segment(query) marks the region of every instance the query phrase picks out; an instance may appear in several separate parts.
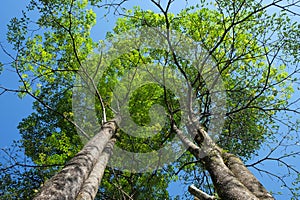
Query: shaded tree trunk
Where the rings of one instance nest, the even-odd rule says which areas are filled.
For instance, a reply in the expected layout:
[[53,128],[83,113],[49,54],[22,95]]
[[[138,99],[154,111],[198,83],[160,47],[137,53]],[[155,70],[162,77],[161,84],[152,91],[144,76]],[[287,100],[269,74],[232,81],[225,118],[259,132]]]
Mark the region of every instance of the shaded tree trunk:
[[101,128],[100,132],[91,139],[78,154],[69,161],[62,170],[45,183],[38,195],[33,200],[73,200],[77,197],[85,182],[89,177],[93,170],[94,166],[97,166],[97,162],[104,149],[109,141],[116,132],[117,130],[117,123],[121,119],[117,118],[104,124]]

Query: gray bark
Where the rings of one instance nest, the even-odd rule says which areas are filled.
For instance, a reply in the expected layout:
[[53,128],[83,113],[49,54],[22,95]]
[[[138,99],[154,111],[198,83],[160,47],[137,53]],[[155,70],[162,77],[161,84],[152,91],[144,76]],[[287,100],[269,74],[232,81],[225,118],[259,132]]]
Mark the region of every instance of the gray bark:
[[203,159],[205,168],[209,173],[212,179],[214,185],[218,194],[221,199],[240,200],[258,200],[258,198],[241,183],[236,177],[231,170],[227,167],[223,161],[223,160],[218,151],[214,151],[208,156]]
[[117,139],[113,138],[107,143],[107,145],[98,159],[98,160],[88,178],[85,182],[76,199],[79,200],[93,200],[95,197],[98,191],[99,185],[104,174],[105,169],[109,159],[111,157],[113,148],[116,141],[116,140]]
[[78,154],[69,161],[61,171],[50,179],[46,183],[42,188],[38,195],[33,200],[74,200],[77,196],[85,181],[88,177],[96,163],[100,155],[105,147],[107,143],[115,133],[117,129],[117,125],[119,118],[118,118],[104,124],[101,128],[100,132],[91,139]]
[[[201,143],[201,148],[188,139],[174,124],[173,129],[181,140],[188,148],[189,151],[199,160],[201,160],[204,165],[206,170],[210,173],[214,185],[218,194],[221,199],[242,200],[274,199],[260,183],[254,176],[237,157],[233,157],[229,155],[221,152],[225,152],[213,142],[208,135],[204,129],[200,128],[196,128],[197,126],[190,127],[190,130],[194,130],[193,137],[200,133]],[[200,139],[196,142],[200,144]],[[251,178],[249,179],[245,178],[244,176]],[[223,158],[224,154],[227,158]],[[224,160],[227,160],[226,164]]]
[[256,178],[238,157],[232,154],[226,152],[222,154],[223,159],[227,162],[225,163],[238,179],[241,182],[257,197],[260,199],[269,200],[275,200],[272,196]]

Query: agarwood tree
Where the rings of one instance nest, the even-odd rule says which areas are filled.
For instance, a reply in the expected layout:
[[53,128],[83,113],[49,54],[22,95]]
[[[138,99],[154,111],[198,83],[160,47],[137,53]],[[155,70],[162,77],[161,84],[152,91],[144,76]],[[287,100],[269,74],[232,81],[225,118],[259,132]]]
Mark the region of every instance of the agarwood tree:
[[[175,162],[151,173],[139,174],[112,168],[107,169],[99,189],[99,199],[144,199],[146,194],[148,199],[169,198],[166,188],[170,182],[180,176],[193,183],[203,191],[190,187],[189,191],[195,196],[201,199],[274,199],[239,159],[247,160],[256,151],[270,142],[279,141],[275,149],[285,146],[289,140],[296,145],[297,137],[291,138],[287,136],[297,136],[297,121],[288,118],[299,114],[297,100],[292,97],[297,84],[299,57],[298,45],[299,25],[289,19],[289,13],[296,14],[292,8],[298,4],[278,1],[264,5],[260,2],[246,1],[217,1],[214,9],[202,3],[194,7],[184,9],[176,15],[169,12],[170,6],[177,3],[168,0],[165,8],[155,0],[149,1],[158,8],[160,14],[136,8],[132,11],[120,9],[124,2],[113,3],[105,6],[114,8],[125,17],[119,18],[113,31],[107,35],[107,40],[117,48],[105,52],[102,46],[92,41],[90,34],[91,27],[95,24],[95,13],[86,7],[93,6],[100,7],[105,5],[100,1],[92,1],[90,5],[85,1],[32,1],[28,10],[37,9],[41,14],[37,22],[40,32],[28,35],[29,18],[15,19],[11,22],[8,38],[18,52],[14,66],[22,84],[16,92],[29,95],[36,99],[34,107],[35,112],[20,123],[19,128],[22,135],[22,147],[35,164],[45,168],[35,168],[40,183],[44,185],[36,199],[56,199],[63,196],[67,199],[93,198],[96,193],[113,145],[135,152],[148,152],[168,143],[175,137],[179,137],[189,150]],[[181,74],[189,87],[185,100],[188,116],[185,124],[180,123],[183,111],[179,104],[178,97],[171,91],[159,84],[147,84],[133,92],[129,101],[128,109],[133,120],[140,126],[151,126],[151,107],[156,104],[161,105],[167,116],[167,121],[159,127],[159,135],[150,139],[133,137],[117,127],[118,122],[124,120],[112,106],[113,100],[119,96],[112,90],[126,74],[126,70],[139,70],[142,64],[160,63],[164,70],[168,68]],[[220,133],[216,142],[207,132],[214,118],[213,94],[202,75],[195,67],[195,63],[181,57],[176,50],[176,44],[169,36],[173,30],[184,34],[201,46],[213,60],[221,78],[226,92],[226,103],[224,119],[225,123]],[[95,106],[99,123],[98,129],[90,132],[85,131],[88,124],[78,124],[74,119],[71,88],[77,87],[76,72],[84,79],[92,80],[92,88],[95,92]],[[109,64],[104,60],[113,54],[116,49],[131,45],[132,41],[115,39],[129,30],[143,27],[155,27],[164,28],[166,32],[159,32],[163,37],[170,50],[149,49],[143,45],[117,57]],[[274,160],[282,164],[295,175],[300,173],[284,159],[290,156],[299,156],[299,152],[288,151],[284,156],[272,157],[273,148],[268,156],[256,162],[253,167],[265,160]],[[97,70],[108,64],[101,79],[96,79],[84,69]],[[76,156],[77,151],[83,147],[76,129],[88,138],[97,133]],[[272,7],[282,9],[280,15],[271,15],[267,9]],[[55,176],[47,181],[47,179],[68,160],[66,166]],[[293,188],[289,186],[292,196],[297,195],[297,185]],[[185,41],[179,40],[177,44],[183,46]],[[14,180],[8,180],[6,184],[11,184]],[[284,181],[283,177],[277,176],[279,180]],[[188,139],[186,135],[191,135],[193,139]],[[101,49],[94,53],[96,47]],[[9,175],[1,179],[9,179]],[[84,65],[88,61],[89,66]]]

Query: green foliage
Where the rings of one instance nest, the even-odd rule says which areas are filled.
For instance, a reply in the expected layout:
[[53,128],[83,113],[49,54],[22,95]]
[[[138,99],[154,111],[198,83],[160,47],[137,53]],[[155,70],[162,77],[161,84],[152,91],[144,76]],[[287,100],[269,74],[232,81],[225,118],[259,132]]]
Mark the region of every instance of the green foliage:
[[[33,113],[21,122],[18,127],[22,136],[23,145],[26,155],[31,157],[33,161],[39,164],[64,164],[69,159],[73,157],[82,147],[80,138],[77,134],[75,127],[74,127],[60,115],[54,112],[48,112],[47,108],[36,102],[34,106],[38,113]],[[72,115],[71,110],[72,105],[71,102],[71,91],[68,91],[61,94],[57,93],[52,94],[48,93],[49,96],[43,96],[44,102],[51,106],[55,110],[66,115]],[[41,93],[47,92],[49,89],[43,88]]]
[[[37,165],[47,165],[47,168],[34,168],[23,173],[24,180],[8,175],[1,176],[0,192],[5,191],[5,199],[15,199],[16,196],[30,198],[48,178],[79,151],[83,145],[72,121],[74,120],[72,109],[72,89],[75,83],[76,72],[87,62],[86,71],[96,72],[100,56],[102,61],[101,66],[108,65],[96,85],[103,100],[108,120],[116,115],[110,106],[117,95],[113,91],[127,71],[137,69],[143,64],[158,63],[175,71],[180,66],[187,80],[191,82],[197,77],[198,73],[191,61],[181,58],[175,61],[170,52],[158,49],[135,49],[117,57],[108,64],[105,60],[115,49],[100,55],[94,52],[94,48],[105,49],[104,43],[96,44],[90,36],[91,28],[96,24],[96,14],[91,8],[101,1],[65,1],[52,0],[50,1],[31,1],[27,11],[35,10],[39,12],[36,25],[40,30],[36,32],[29,32],[31,24],[24,11],[24,17],[20,19],[13,19],[9,25],[8,40],[19,53],[18,62],[15,67],[20,76],[20,89],[27,92],[19,93],[20,98],[29,93],[38,99],[33,105],[34,112],[20,123],[18,127],[22,136],[21,142],[27,156]],[[119,18],[113,31],[107,34],[107,41],[112,42],[117,35],[137,27],[167,27],[185,34],[201,45],[212,57],[221,75],[227,95],[226,100],[226,116],[225,123],[218,142],[225,150],[247,159],[258,149],[266,139],[274,134],[278,129],[272,117],[277,115],[280,110],[286,107],[294,91],[293,84],[296,80],[289,77],[290,70],[286,63],[294,62],[298,55],[299,42],[295,42],[299,32],[297,22],[289,28],[289,18],[284,15],[269,15],[264,10],[252,12],[261,6],[252,1],[236,1],[232,8],[226,1],[218,1],[217,9],[210,9],[199,6],[184,9],[177,15],[171,14],[167,15],[170,24],[166,24],[166,16],[137,8],[127,11],[127,17]],[[176,170],[181,169],[180,177],[189,182],[198,182],[204,191],[213,192],[211,181],[202,166],[187,151],[174,164],[152,173],[140,174],[119,171],[118,169],[107,169],[99,189],[98,199],[121,199],[130,196],[134,199],[170,199],[166,189],[171,181],[179,179],[179,175],[175,174]],[[145,84],[130,94],[128,108],[132,120],[140,126],[147,127],[148,132],[159,132],[151,138],[139,138],[119,131],[117,146],[132,152],[148,152],[159,149],[175,137],[168,120],[163,124],[156,123],[175,113],[174,118],[179,127],[182,113],[176,111],[180,106],[176,95],[157,84]],[[198,106],[196,110],[199,121],[205,128],[209,128],[211,121],[211,95],[204,80],[200,78],[193,86]],[[96,102],[95,107],[99,123],[103,120],[103,109],[99,99],[95,96]],[[285,43],[281,54],[290,56],[275,62],[277,47],[283,45],[282,37]],[[122,48],[132,41],[123,40],[116,47]],[[268,37],[276,31],[276,41]],[[160,106],[162,113],[156,113],[155,106]],[[90,137],[96,130],[89,132]],[[30,184],[29,190],[23,190]],[[238,7],[240,12],[234,13]]]
[[[227,93],[227,119],[225,123],[224,130],[220,137],[220,145],[231,152],[241,156],[247,158],[257,149],[264,140],[264,135],[267,135],[267,128],[271,123],[269,116],[277,113],[276,109],[270,109],[270,111],[265,111],[271,104],[278,108],[286,106],[288,100],[293,92],[292,85],[292,81],[287,79],[288,74],[285,70],[285,65],[275,66],[267,61],[269,52],[267,51],[261,41],[254,39],[254,35],[257,35],[257,29],[266,25],[264,21],[259,19],[268,15],[263,11],[251,16],[251,11],[243,12],[233,19],[237,21],[242,20],[247,17],[245,22],[236,24],[233,31],[228,29],[232,24],[232,16],[225,16],[221,13],[215,10],[204,8],[191,12],[188,9],[181,12],[171,25],[172,29],[182,31],[195,40],[200,42],[202,46],[209,51],[215,50],[211,52],[221,74]],[[113,33],[108,34],[109,38],[116,34],[126,31],[137,26],[164,26],[164,16],[150,11],[143,11],[136,9],[133,13],[134,17],[119,19]],[[205,85],[196,85],[197,91],[199,95],[198,102],[204,110],[198,115],[203,115],[202,121],[208,124],[210,116],[205,117],[209,102],[210,97],[206,93]],[[189,79],[192,81],[196,74],[191,64],[184,60],[179,61]],[[168,58],[163,53],[157,50],[150,53],[149,58],[154,61]],[[134,62],[131,57],[127,57],[126,62]],[[174,15],[170,14],[169,21],[173,20]],[[143,105],[146,110],[150,107],[143,103]],[[143,92],[146,98],[147,93]],[[134,105],[138,105],[137,100]],[[132,107],[134,110],[138,107]],[[148,112],[139,112],[145,114]],[[121,63],[126,66],[126,63]]]
[[45,83],[51,84],[55,82],[70,82],[74,76],[74,72],[76,71],[87,56],[92,52],[96,45],[90,37],[90,31],[96,22],[96,18],[95,14],[91,9],[87,9],[87,3],[82,2],[71,3],[71,1],[53,1],[41,2],[31,1],[28,7],[28,12],[31,11],[39,12],[40,16],[37,20],[36,25],[40,29],[37,33],[27,31],[36,28],[32,24],[24,11],[22,19],[13,19],[8,26],[7,40],[14,45],[14,49],[18,51],[18,61],[15,67],[21,77],[21,82],[20,89],[28,91],[38,95],[39,89],[38,84]]

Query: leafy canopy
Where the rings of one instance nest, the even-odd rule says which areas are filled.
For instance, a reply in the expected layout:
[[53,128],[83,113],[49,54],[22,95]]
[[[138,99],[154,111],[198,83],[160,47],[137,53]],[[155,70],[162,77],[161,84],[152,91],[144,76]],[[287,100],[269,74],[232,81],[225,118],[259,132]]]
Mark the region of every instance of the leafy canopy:
[[[219,136],[219,146],[247,160],[270,135],[274,134],[278,129],[272,117],[277,115],[281,108],[285,108],[294,91],[292,84],[294,80],[289,77],[289,71],[284,60],[277,59],[278,46],[282,45],[281,34],[289,38],[295,37],[286,33],[296,31],[297,25],[289,26],[289,18],[284,15],[270,15],[263,10],[253,12],[260,6],[251,1],[246,6],[237,1],[236,7],[241,6],[239,13],[222,1],[220,7],[224,6],[224,10],[214,10],[199,6],[184,9],[177,15],[170,13],[166,16],[137,8],[127,11],[127,17],[119,18],[113,31],[107,34],[107,41],[112,42],[114,37],[133,28],[145,26],[152,27],[166,27],[185,34],[201,45],[212,57],[217,66],[227,92],[225,125]],[[41,30],[32,33],[28,32],[31,25],[30,19],[24,12],[24,18],[12,20],[9,26],[8,40],[18,52],[18,62],[15,67],[20,76],[21,90],[20,97],[28,93],[35,98],[34,112],[19,124],[19,129],[22,136],[21,142],[26,154],[35,164],[49,166],[44,168],[34,168],[23,174],[24,178],[30,176],[29,180],[17,180],[7,175],[1,176],[4,186],[19,183],[16,190],[8,195],[25,196],[21,188],[37,179],[39,184],[32,186],[30,191],[26,191],[26,196],[34,195],[39,186],[83,147],[73,122],[72,101],[72,90],[74,86],[76,73],[87,59],[96,66],[101,55],[105,63],[106,53],[100,55],[103,43],[94,42],[90,35],[91,28],[96,24],[96,14],[90,7],[97,5],[98,1],[32,1],[28,7],[28,11],[37,10],[40,14],[35,26]],[[173,164],[150,174],[133,174],[108,168],[99,190],[99,199],[119,199],[125,194],[138,199],[146,196],[150,199],[170,198],[166,189],[171,181],[178,179],[177,169],[183,170],[180,174],[186,181],[199,182],[199,187],[207,191],[212,187],[210,180],[202,166],[198,162],[187,152]],[[153,138],[137,138],[120,131],[117,146],[133,152],[147,152],[158,149],[164,143],[172,140],[173,134],[168,121],[164,124],[151,124],[151,108],[155,105],[159,105],[169,114],[167,101],[173,105],[172,110],[176,110],[179,104],[173,91],[166,91],[160,84],[147,84],[131,93],[128,109],[135,123],[142,126],[151,125],[149,130],[156,129],[161,131]],[[138,68],[140,64],[151,63],[167,63],[171,69],[178,69],[174,59],[168,52],[157,49],[136,49],[113,60],[107,68],[97,86],[104,103],[108,119],[114,118],[114,113],[110,106],[115,96],[112,90],[127,71]],[[196,113],[201,124],[206,128],[210,126],[211,95],[204,81],[200,79],[192,85],[199,108]],[[184,59],[179,59],[178,63],[187,79],[192,82],[198,74],[192,63]],[[297,55],[296,48],[292,46],[293,40],[285,39],[282,55],[291,54],[286,59],[293,60]],[[98,98],[95,97],[99,123],[103,120],[103,109]],[[181,115],[178,111],[175,121],[180,121]],[[277,34],[276,41],[270,35]],[[208,179],[207,185],[203,183],[203,179]],[[9,191],[7,186],[0,191]],[[202,179],[195,179],[194,174]],[[126,40],[121,44],[126,46]],[[116,192],[116,188],[123,189]],[[101,49],[95,53],[96,48]]]

